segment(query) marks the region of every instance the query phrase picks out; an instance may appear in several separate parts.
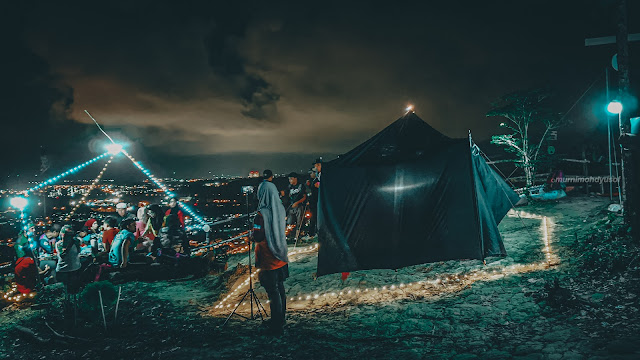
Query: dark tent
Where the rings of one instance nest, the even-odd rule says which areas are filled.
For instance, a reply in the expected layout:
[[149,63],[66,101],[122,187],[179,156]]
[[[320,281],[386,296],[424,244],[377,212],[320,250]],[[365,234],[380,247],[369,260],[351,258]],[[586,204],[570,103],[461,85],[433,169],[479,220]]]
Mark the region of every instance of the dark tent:
[[317,275],[368,269],[395,269],[416,264],[455,259],[483,259],[488,256],[506,256],[497,225],[519,197],[487,164],[469,139],[451,139],[438,132],[411,111],[367,141],[334,160],[323,164],[318,209],[319,249]]

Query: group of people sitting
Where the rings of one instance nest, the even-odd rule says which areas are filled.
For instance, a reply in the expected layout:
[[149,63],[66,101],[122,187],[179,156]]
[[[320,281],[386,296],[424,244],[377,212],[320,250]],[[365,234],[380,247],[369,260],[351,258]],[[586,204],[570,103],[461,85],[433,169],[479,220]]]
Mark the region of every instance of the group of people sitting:
[[77,230],[71,224],[50,224],[38,238],[34,236],[36,229],[33,224],[27,224],[27,230],[20,233],[14,245],[16,256],[15,277],[19,293],[26,294],[34,291],[39,278],[45,285],[57,282],[63,282],[68,291],[75,292],[83,282],[80,278],[83,271],[90,267],[95,270],[90,274],[93,280],[99,280],[106,270],[127,268],[131,263],[150,264],[172,263],[176,264],[182,259],[190,256],[189,242],[184,227],[185,215],[179,207],[177,199],[173,198],[169,200],[169,208],[165,211],[158,203],[138,208],[135,215],[129,210],[126,203],[117,204],[115,214],[107,216],[101,222],[93,217],[89,219]]

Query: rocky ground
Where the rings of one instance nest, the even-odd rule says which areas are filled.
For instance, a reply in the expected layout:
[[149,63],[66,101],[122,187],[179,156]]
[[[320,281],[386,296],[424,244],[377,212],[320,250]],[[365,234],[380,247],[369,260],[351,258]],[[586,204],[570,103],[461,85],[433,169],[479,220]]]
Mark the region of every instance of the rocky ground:
[[[286,284],[288,295],[288,325],[284,336],[277,338],[257,334],[260,320],[247,321],[235,316],[224,329],[220,326],[246,290],[247,269],[245,255],[231,258],[229,271],[221,275],[152,282],[131,282],[123,284],[118,319],[114,321],[114,306],[110,302],[105,315],[108,327],[105,332],[100,312],[87,310],[77,325],[64,323],[60,304],[61,288],[53,287],[43,294],[38,307],[26,308],[6,307],[0,316],[0,356],[22,359],[51,358],[236,358],[334,359],[338,358],[479,359],[635,359],[640,357],[638,281],[640,261],[630,247],[615,257],[621,265],[613,266],[606,256],[615,242],[605,236],[614,229],[618,219],[609,220],[605,211],[608,200],[596,197],[571,197],[556,203],[533,204],[523,207],[503,220],[500,227],[509,256],[503,259],[490,259],[485,266],[478,261],[453,261],[409,267],[397,271],[379,270],[352,273],[344,284],[337,274],[315,279],[316,252],[314,243],[302,244],[291,257],[291,275]],[[257,285],[258,296],[269,310],[263,289]],[[240,306],[240,314],[249,314],[246,304]],[[592,237],[599,232],[606,238]]]

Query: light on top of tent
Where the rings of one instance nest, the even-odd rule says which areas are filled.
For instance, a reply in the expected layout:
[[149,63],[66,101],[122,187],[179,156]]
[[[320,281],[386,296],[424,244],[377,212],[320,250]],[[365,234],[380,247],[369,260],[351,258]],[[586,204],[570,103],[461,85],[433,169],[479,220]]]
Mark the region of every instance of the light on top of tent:
[[407,114],[409,112],[412,112],[414,109],[414,105],[412,104],[408,104],[405,110],[406,110]]

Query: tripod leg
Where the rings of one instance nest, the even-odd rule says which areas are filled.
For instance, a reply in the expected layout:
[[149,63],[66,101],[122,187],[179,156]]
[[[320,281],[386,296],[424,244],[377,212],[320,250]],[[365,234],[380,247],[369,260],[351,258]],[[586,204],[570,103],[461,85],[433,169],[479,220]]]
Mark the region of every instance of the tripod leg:
[[229,315],[225,321],[222,326],[223,327],[227,324],[231,317],[235,314],[246,319],[247,319],[246,317],[236,313],[237,310],[242,303],[246,297],[250,292],[249,290],[242,298],[240,301],[234,309],[230,315],[229,313]]
[[261,319],[264,320],[263,315],[262,317],[262,312],[264,313],[264,317],[268,316],[267,315],[267,313],[264,307],[261,303],[256,295],[254,294],[257,307],[258,314],[260,314]]
[[295,241],[294,245],[294,249],[296,248],[297,244],[297,243],[302,226],[302,223],[305,218],[304,215],[306,212],[306,204],[302,212],[302,215],[296,220],[298,220],[297,225]]

